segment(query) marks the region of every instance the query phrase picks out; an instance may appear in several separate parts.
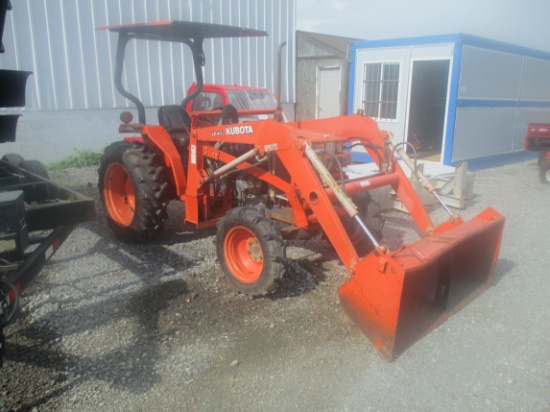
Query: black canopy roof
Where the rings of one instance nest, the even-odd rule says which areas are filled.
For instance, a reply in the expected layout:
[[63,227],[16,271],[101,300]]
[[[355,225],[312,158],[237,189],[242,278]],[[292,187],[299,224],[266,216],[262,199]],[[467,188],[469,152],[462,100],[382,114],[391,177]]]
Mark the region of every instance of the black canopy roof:
[[147,23],[97,27],[99,31],[105,29],[127,35],[132,38],[151,40],[181,42],[185,39],[203,38],[201,39],[214,38],[241,37],[250,37],[267,36],[267,32],[263,31],[216,24],[183,21],[172,20]]

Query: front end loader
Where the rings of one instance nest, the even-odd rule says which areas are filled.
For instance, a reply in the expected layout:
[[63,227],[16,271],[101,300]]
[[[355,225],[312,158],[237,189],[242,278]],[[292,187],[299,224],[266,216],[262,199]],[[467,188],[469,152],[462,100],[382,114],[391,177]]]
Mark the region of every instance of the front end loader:
[[[166,203],[172,199],[185,202],[185,221],[199,228],[217,225],[217,252],[224,275],[242,293],[255,296],[272,293],[285,272],[284,240],[289,239],[307,239],[322,233],[330,241],[351,276],[338,290],[343,309],[369,338],[385,359],[391,360],[486,289],[493,281],[505,219],[491,208],[466,222],[443,205],[450,215],[447,221],[435,226],[397,160],[401,158],[419,175],[400,143],[395,145],[388,133],[379,130],[375,121],[361,114],[290,123],[268,120],[241,122],[238,117],[254,114],[225,105],[221,111],[194,112],[192,117],[183,109],[194,96],[188,96],[180,105],[164,106],[159,109],[159,125],[147,124],[142,102],[122,87],[124,48],[130,39],[178,41],[188,45],[194,57],[198,96],[202,85],[203,39],[220,37],[263,36],[265,32],[210,24],[171,21],[167,22],[109,27],[120,35],[114,81],[121,93],[135,103],[138,109],[138,123],[133,123],[130,113],[123,113],[120,132],[134,134],[108,147],[101,163],[99,185],[102,202],[110,225],[118,236],[128,241],[148,241],[159,234],[166,219]],[[380,243],[383,223],[369,190],[390,185],[409,212],[421,235],[419,240],[393,251]],[[350,156],[346,148],[361,145],[377,163],[379,171],[372,175],[351,180],[344,170]],[[439,198],[426,180],[426,188]]]

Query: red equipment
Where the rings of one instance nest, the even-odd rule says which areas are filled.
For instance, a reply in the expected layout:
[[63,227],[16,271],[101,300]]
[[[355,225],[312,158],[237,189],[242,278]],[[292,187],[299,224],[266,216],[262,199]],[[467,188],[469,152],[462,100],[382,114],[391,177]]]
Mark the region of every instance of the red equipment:
[[[115,83],[121,93],[137,104],[139,123],[133,125],[127,118],[120,131],[140,134],[128,141],[115,143],[107,148],[99,170],[101,196],[109,224],[120,238],[135,241],[148,240],[159,234],[166,218],[166,203],[173,198],[185,201],[185,219],[199,228],[218,225],[217,250],[224,274],[239,291],[251,295],[262,295],[273,291],[284,272],[284,239],[308,238],[323,232],[332,244],[352,277],[339,290],[342,305],[350,317],[360,326],[386,359],[393,359],[419,338],[475,297],[492,282],[505,218],[490,208],[467,223],[451,212],[449,220],[435,227],[393,153],[408,159],[399,146],[393,144],[387,133],[379,130],[375,121],[360,114],[327,119],[285,123],[269,120],[241,123],[229,105],[220,112],[194,112],[192,118],[182,109],[202,90],[202,72],[197,63],[203,61],[202,42],[203,38],[267,35],[263,32],[225,26],[174,21],[151,24],[110,27],[120,33]],[[190,47],[195,59],[197,89],[178,106],[164,106],[159,109],[159,126],[147,125],[142,103],[121,86],[123,49],[130,38],[182,41]],[[384,185],[391,185],[411,215],[424,238],[393,252],[380,244],[382,225],[376,206],[367,191]],[[348,178],[342,166],[350,156],[340,150],[347,144],[361,144],[381,169],[376,175],[354,180]],[[238,118],[251,112],[238,111]]]
[[538,163],[540,172],[541,183],[550,184],[550,124],[545,124],[529,123],[528,125],[527,132],[524,143],[525,150],[530,151],[539,151]]

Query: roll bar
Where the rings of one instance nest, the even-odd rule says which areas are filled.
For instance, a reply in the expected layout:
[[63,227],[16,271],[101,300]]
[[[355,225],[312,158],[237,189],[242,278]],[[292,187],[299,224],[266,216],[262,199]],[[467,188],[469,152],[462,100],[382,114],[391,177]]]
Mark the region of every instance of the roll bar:
[[208,23],[188,22],[174,20],[149,23],[99,27],[98,30],[108,29],[119,33],[115,62],[114,83],[117,90],[120,94],[135,104],[138,112],[138,121],[142,124],[146,124],[145,107],[139,98],[125,89],[122,83],[122,76],[126,46],[131,39],[137,39],[178,42],[186,44],[190,49],[192,53],[197,86],[195,91],[183,99],[180,106],[185,107],[187,103],[201,92],[204,82],[202,68],[205,64],[205,56],[203,48],[204,38],[250,37],[267,36],[267,32],[256,30]]

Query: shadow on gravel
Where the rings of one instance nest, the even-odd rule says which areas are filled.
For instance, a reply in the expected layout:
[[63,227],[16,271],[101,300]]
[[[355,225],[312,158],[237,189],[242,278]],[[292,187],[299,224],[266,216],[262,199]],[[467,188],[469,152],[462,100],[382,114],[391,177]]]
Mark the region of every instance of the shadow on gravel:
[[[185,243],[191,241],[195,241],[207,238],[216,235],[216,226],[212,227],[203,229],[198,229],[188,226],[184,229],[189,229],[183,233],[181,231],[182,229],[177,230],[177,231],[173,229],[171,230],[167,228],[159,238],[155,242],[155,243],[167,246],[171,246],[176,244]],[[212,247],[215,248],[215,244],[212,244]]]
[[324,257],[320,257],[313,260],[308,258],[296,259],[288,259],[284,262],[286,271],[284,277],[279,281],[279,285],[275,292],[262,298],[267,298],[272,300],[276,300],[303,295],[314,291],[320,283],[327,279],[324,273],[327,270],[322,266],[325,262],[332,259]]
[[[66,393],[84,381],[95,380],[102,380],[112,387],[123,389],[138,394],[146,392],[162,380],[154,369],[160,357],[160,343],[165,337],[159,325],[159,319],[161,312],[167,309],[171,301],[179,298],[189,292],[186,283],[180,280],[173,280],[140,291],[129,296],[122,296],[106,303],[100,302],[74,313],[75,319],[82,327],[75,326],[73,333],[83,329],[92,330],[98,323],[111,322],[130,317],[137,318],[138,331],[130,344],[121,349],[97,356],[78,356],[67,353],[60,335],[48,326],[30,325],[17,332],[28,338],[29,344],[8,344],[5,353],[6,360],[48,369],[49,374],[47,385],[51,387],[50,391],[41,391],[41,395],[34,398],[30,396],[14,409],[28,410],[43,405],[50,400]],[[125,308],[117,313],[110,310],[116,306]],[[92,324],[82,320],[83,315],[86,319],[95,318]],[[62,335],[69,336],[71,332],[64,330]],[[75,394],[71,400],[78,401],[78,394]]]
[[517,263],[506,258],[501,258],[499,259],[498,259],[495,271],[495,283],[493,284],[497,285],[500,281],[502,281],[506,275],[512,271],[517,265]]
[[[144,284],[143,293],[149,293],[146,291],[166,287],[164,286],[174,282],[160,283],[163,277],[172,275],[198,264],[198,260],[185,258],[159,244],[152,243],[144,244],[128,244],[115,239],[104,239],[97,242],[86,254],[99,254],[110,261],[116,262],[124,271],[128,271],[135,277],[135,281],[127,282],[123,284],[118,283],[110,287],[101,282],[102,277],[115,276],[119,270],[111,270],[99,271],[87,277],[80,277],[74,281],[57,284],[50,282],[47,288],[52,288],[62,286],[74,289],[86,295],[62,301],[63,305],[68,308],[56,311],[60,317],[68,316],[82,319],[86,322],[76,322],[68,329],[64,329],[64,334],[72,334],[92,329],[125,315],[123,312],[117,317],[114,311],[125,306],[128,302],[128,294],[113,294],[125,287],[132,287],[138,284]],[[76,310],[70,307],[72,303],[77,303],[85,299],[90,300],[98,296],[109,296],[108,300],[102,300],[100,304]],[[94,290],[90,291],[88,287],[80,288],[79,283],[96,279],[98,287]],[[188,293],[186,286],[177,288],[177,294],[168,296],[171,299]],[[126,315],[131,315],[133,311],[127,311]],[[87,228],[94,233],[93,227]],[[104,233],[95,233],[102,237]]]
[[[87,276],[80,276],[73,281],[56,283],[50,281],[45,287],[51,290],[53,300],[39,302],[29,310],[30,315],[45,305],[57,304],[58,308],[40,321],[32,322],[32,316],[19,315],[12,332],[25,339],[12,339],[8,336],[5,354],[6,361],[23,364],[31,368],[41,368],[44,384],[28,383],[30,388],[43,387],[39,392],[30,393],[23,399],[6,397],[0,401],[0,409],[7,407],[14,410],[31,410],[62,396],[75,402],[88,395],[71,390],[86,381],[102,380],[107,386],[141,394],[148,391],[162,379],[155,371],[159,361],[163,359],[161,352],[162,346],[176,332],[167,329],[159,323],[160,316],[173,302],[190,293],[187,283],[180,279],[162,282],[163,278],[197,265],[198,259],[188,259],[168,249],[163,239],[147,244],[126,244],[110,237],[105,228],[96,222],[82,225],[100,238],[86,253],[117,263],[118,269],[104,269]],[[103,326],[131,320],[136,325],[134,334],[127,345],[123,344],[105,354],[101,353],[102,343],[99,329]],[[19,393],[22,382],[15,379],[8,382],[8,387],[1,389],[7,393]],[[126,282],[110,283],[107,278],[119,275],[120,268],[131,274]],[[78,355],[80,342],[87,342],[85,346],[94,347],[99,355]],[[75,291],[68,299],[58,298],[56,288],[69,288]],[[62,332],[57,333],[56,318],[70,318],[72,323],[64,323]],[[172,239],[174,244],[186,237],[197,238],[195,232]],[[59,263],[77,260],[86,255],[79,255],[66,260],[58,259]],[[90,289],[90,283],[98,285]],[[117,339],[112,336],[106,339]]]
[[[164,229],[158,238],[151,242],[140,244],[132,244],[133,247],[143,247],[148,248],[152,245],[165,246],[171,246],[176,244],[199,240],[212,236],[216,234],[216,226],[208,228],[198,229],[191,224],[185,223],[185,213],[184,208],[181,203],[174,201],[168,205],[168,220],[165,222]],[[84,224],[84,226],[101,237],[121,244],[125,244],[121,240],[117,239],[108,226],[101,207],[98,207],[97,213],[99,217],[99,221]]]
[[[320,283],[326,280],[325,274],[327,270],[324,266],[325,263],[339,258],[326,239],[313,239],[308,241],[302,240],[287,240],[285,243],[285,254],[287,257],[284,262],[285,268],[285,274],[274,293],[264,297],[272,300],[276,300],[303,295],[314,291]],[[306,256],[298,257],[288,257],[288,250],[295,247],[303,251],[309,252]]]

